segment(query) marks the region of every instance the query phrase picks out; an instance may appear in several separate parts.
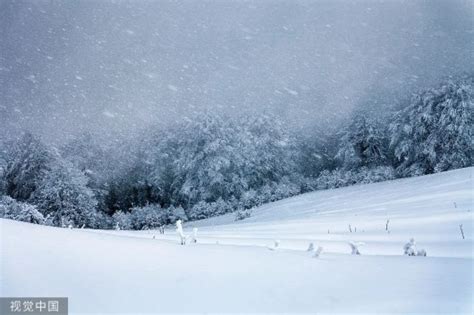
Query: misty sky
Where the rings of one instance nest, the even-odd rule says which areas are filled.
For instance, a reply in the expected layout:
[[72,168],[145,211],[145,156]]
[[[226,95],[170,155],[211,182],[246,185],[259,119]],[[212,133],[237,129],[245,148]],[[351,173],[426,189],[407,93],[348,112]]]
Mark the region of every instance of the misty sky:
[[293,124],[332,122],[358,106],[370,105],[381,112],[399,97],[435,83],[445,76],[473,71],[473,5],[471,1],[206,1],[32,1],[14,1],[0,0],[0,133],[26,128],[50,140],[63,139],[80,132],[89,131],[111,134],[133,131],[150,123],[169,124],[179,118],[209,109],[234,113],[254,110],[276,112]]

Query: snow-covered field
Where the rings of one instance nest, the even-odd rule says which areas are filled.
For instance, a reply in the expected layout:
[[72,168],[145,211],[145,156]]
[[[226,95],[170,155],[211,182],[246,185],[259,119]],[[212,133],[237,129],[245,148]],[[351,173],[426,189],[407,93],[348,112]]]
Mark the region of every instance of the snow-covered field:
[[[71,313],[141,313],[205,312],[370,313],[473,313],[473,229],[472,219],[473,167],[434,175],[311,193],[269,204],[254,210],[251,218],[236,223],[231,215],[185,224],[185,233],[190,234],[193,227],[199,227],[197,244],[181,246],[171,226],[163,236],[156,231],[103,231],[62,229],[1,220],[0,296],[68,296]],[[428,257],[403,257],[403,246],[411,237],[415,238],[418,247],[427,250]],[[364,242],[360,256],[350,255],[349,241]],[[310,242],[325,249],[319,258],[314,258],[306,250]],[[279,250],[271,250],[275,240],[280,240]],[[461,238],[460,223],[463,227],[466,239]]]

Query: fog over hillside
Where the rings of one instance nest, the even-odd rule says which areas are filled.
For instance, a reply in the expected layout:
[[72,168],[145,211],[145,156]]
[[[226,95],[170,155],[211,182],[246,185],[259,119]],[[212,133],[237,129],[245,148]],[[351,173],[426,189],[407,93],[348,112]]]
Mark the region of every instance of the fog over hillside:
[[18,1],[0,0],[0,127],[4,136],[26,128],[50,141],[62,141],[81,132],[88,131],[111,135],[129,133],[150,123],[169,124],[180,118],[209,109],[234,113],[256,110],[277,113],[289,123],[297,125],[333,123],[358,106],[371,106],[379,112],[418,89],[432,85],[444,77],[472,70],[473,14],[472,1],[169,1]]

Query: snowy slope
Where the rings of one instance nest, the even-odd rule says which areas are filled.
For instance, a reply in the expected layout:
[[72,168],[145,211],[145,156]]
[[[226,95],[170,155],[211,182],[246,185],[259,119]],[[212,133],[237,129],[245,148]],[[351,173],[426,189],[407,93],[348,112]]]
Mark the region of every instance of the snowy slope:
[[[1,220],[0,296],[69,296],[71,313],[122,312],[126,313],[193,312],[294,312],[431,313],[473,313],[472,244],[472,168],[434,175],[312,193],[269,204],[254,210],[253,217],[236,223],[231,215],[185,224],[185,232],[189,233],[192,226],[199,226],[199,244],[179,246],[171,228],[163,236],[155,231],[102,231],[61,229]],[[419,247],[427,250],[429,257],[407,257],[401,255],[403,244],[411,237],[415,237]],[[310,241],[325,248],[320,258],[313,258],[305,251]],[[361,248],[362,256],[351,256],[347,241],[362,241],[367,244]],[[281,250],[268,250],[275,239],[280,240]],[[462,240],[459,227],[463,223],[466,239]],[[388,218],[390,234],[384,230]],[[354,232],[348,232],[349,223]]]

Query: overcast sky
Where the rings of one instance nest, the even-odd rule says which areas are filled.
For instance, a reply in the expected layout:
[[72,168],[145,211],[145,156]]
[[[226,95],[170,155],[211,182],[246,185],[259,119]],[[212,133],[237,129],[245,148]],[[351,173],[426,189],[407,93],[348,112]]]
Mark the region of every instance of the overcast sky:
[[63,139],[83,131],[99,132],[104,134],[127,133],[150,123],[169,124],[181,117],[195,114],[208,109],[236,113],[254,110],[271,111],[283,116],[288,122],[297,124],[332,122],[358,106],[370,105],[382,111],[401,95],[408,95],[416,89],[432,85],[443,77],[473,70],[473,5],[471,1],[272,1],[83,1],[14,1],[0,0],[0,131],[4,133],[25,128],[42,135],[48,140]]

